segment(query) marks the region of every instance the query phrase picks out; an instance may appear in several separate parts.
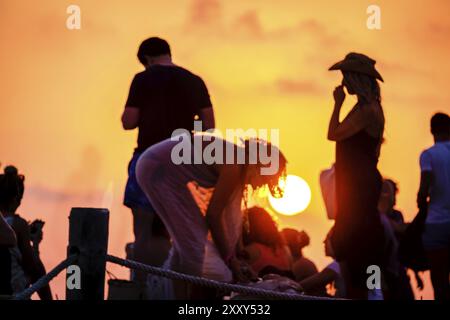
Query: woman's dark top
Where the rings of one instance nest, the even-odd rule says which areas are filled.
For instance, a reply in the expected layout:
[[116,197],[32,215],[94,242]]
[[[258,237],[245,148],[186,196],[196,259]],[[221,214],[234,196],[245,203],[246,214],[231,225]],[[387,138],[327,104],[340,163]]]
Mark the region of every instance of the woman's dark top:
[[336,162],[335,166],[336,182],[337,210],[334,230],[331,240],[337,262],[345,262],[351,275],[353,285],[366,287],[367,273],[366,273],[368,265],[376,265],[381,266],[383,253],[384,239],[383,229],[377,207],[382,185],[382,178],[377,168],[378,158],[378,149],[381,137],[375,138],[369,135],[366,131],[362,130],[356,134],[336,144]]

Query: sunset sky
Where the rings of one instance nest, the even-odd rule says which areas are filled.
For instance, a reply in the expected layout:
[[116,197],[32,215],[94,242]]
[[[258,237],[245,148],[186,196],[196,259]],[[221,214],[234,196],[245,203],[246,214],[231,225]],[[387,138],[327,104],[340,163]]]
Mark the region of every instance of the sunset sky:
[[[135,146],[137,132],[123,132],[120,119],[132,77],[143,69],[136,57],[138,45],[149,36],[161,36],[170,42],[175,62],[201,76],[207,84],[215,109],[218,128],[276,128],[280,130],[280,146],[289,161],[288,171],[305,179],[312,188],[312,203],[306,211],[294,217],[280,217],[280,225],[305,229],[310,235],[312,243],[305,253],[322,268],[331,261],[324,254],[322,242],[332,223],[326,217],[318,183],[319,172],[334,162],[334,145],[325,138],[333,104],[332,91],[341,81],[340,73],[327,71],[328,67],[351,51],[362,52],[377,60],[377,68],[383,76],[382,94],[386,120],[385,142],[380,159],[380,172],[399,182],[398,206],[409,222],[416,213],[415,199],[419,181],[418,157],[421,151],[432,144],[428,120],[437,111],[450,112],[449,74],[450,38],[450,2],[446,0],[381,1],[347,0],[338,1],[266,0],[170,0],[162,1],[76,0],[72,2],[61,0],[24,1],[0,0],[0,106],[0,161],[2,165],[15,164],[26,177],[25,198],[19,212],[28,219],[43,218],[46,222],[41,252],[48,270],[65,257],[69,211],[72,206],[110,207],[111,211],[109,252],[123,257],[125,243],[132,240],[131,214],[122,204],[127,165]],[[372,3],[381,7],[382,30],[370,30],[366,28],[367,8]],[[81,30],[66,29],[67,8],[71,3],[81,7]],[[53,283],[54,292],[64,299],[63,275]],[[107,268],[118,276],[125,277],[128,271],[112,266]],[[349,110],[355,99],[347,98],[344,110]],[[431,297],[428,284],[424,298]]]

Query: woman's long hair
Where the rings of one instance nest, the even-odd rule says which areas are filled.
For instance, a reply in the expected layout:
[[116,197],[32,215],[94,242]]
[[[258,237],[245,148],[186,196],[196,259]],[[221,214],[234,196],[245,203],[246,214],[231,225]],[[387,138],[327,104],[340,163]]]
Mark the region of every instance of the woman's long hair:
[[381,90],[378,81],[373,77],[360,73],[343,71],[344,80],[349,87],[355,92],[358,97],[358,100],[368,103],[374,101],[376,101],[381,104]]
[[[245,155],[245,168],[243,171],[243,179],[245,179],[248,167],[251,161],[251,159],[256,160],[257,163],[261,163],[260,154],[260,148],[267,148],[271,152],[275,150],[278,152],[278,169],[277,173],[273,175],[267,176],[267,181],[266,185],[269,190],[274,197],[282,197],[283,191],[279,183],[279,178],[284,179],[286,176],[286,169],[287,161],[284,155],[278,147],[272,145],[271,143],[261,139],[252,138],[244,141]],[[252,147],[252,144],[256,144],[257,148]],[[251,154],[252,151],[257,153],[255,154]]]
[[252,207],[247,210],[247,213],[249,228],[244,238],[244,244],[247,245],[253,243],[259,243],[270,247],[275,250],[281,246],[284,245],[284,241],[279,231],[276,223],[270,214],[264,209],[260,207]]
[[[245,149],[245,162],[244,167],[241,178],[243,197],[244,206],[243,217],[243,230],[246,235],[249,231],[248,205],[249,195],[249,186],[245,180],[247,176],[247,172],[249,165],[251,157],[257,157],[257,163],[260,163],[259,158],[259,150],[263,145],[267,148],[272,151],[272,147],[271,143],[264,140],[255,138],[243,140],[243,146]],[[273,175],[268,181],[266,185],[270,192],[274,197],[282,197],[283,193],[279,183],[279,179],[285,179],[287,174],[286,169],[287,161],[281,150],[278,149],[279,158],[278,156],[279,165],[277,174]],[[251,147],[251,143],[257,143],[257,150]],[[256,151],[256,155],[251,155],[250,152],[252,151]]]

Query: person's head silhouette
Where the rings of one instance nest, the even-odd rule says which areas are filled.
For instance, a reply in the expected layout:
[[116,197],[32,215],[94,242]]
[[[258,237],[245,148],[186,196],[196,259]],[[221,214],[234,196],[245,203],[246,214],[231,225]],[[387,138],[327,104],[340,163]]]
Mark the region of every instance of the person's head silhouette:
[[431,119],[431,133],[433,134],[435,141],[446,141],[450,140],[450,119],[449,115],[442,113],[436,113]]
[[153,65],[158,64],[172,64],[171,51],[170,47],[167,41],[163,39],[156,37],[152,37],[143,41],[140,46],[138,52],[137,56],[140,62],[147,68]]

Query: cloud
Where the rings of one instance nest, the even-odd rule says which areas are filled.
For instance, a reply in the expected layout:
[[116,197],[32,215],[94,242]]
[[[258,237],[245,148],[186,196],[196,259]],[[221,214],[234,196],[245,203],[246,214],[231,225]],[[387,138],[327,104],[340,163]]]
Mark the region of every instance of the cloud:
[[408,65],[398,62],[380,61],[382,62],[377,63],[377,68],[380,72],[394,74],[392,75],[411,76],[422,76],[426,77],[431,75],[431,73],[414,65]]
[[38,199],[42,201],[57,202],[62,202],[75,198],[73,194],[68,192],[59,191],[50,189],[46,187],[40,186],[31,186],[26,188],[26,196],[27,196]]
[[224,12],[222,4],[219,0],[193,0],[191,3],[186,21],[185,20],[183,31],[205,31],[205,36],[215,37],[220,35],[221,39],[235,40],[233,39],[243,40],[269,41],[294,39],[299,41],[312,38],[320,47],[325,46],[329,48],[340,44],[344,41],[339,35],[341,30],[329,30],[325,25],[314,19],[301,20],[296,24],[284,26],[272,29],[266,28],[257,9],[253,9],[247,10],[232,18],[229,22],[225,23],[224,18]]
[[190,26],[204,26],[217,25],[222,19],[222,6],[219,0],[193,0],[190,7],[188,16],[187,25]]
[[295,79],[281,78],[283,79],[278,79],[275,83],[276,88],[280,93],[285,94],[312,94],[310,95],[322,93],[324,91],[322,87],[317,83],[313,81],[306,80],[300,79]]
[[232,29],[234,33],[238,33],[240,35],[245,35],[254,38],[262,38],[267,35],[265,32],[260,20],[257,10],[250,10],[241,15],[235,20],[233,24]]

